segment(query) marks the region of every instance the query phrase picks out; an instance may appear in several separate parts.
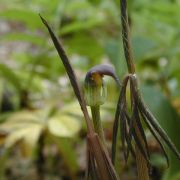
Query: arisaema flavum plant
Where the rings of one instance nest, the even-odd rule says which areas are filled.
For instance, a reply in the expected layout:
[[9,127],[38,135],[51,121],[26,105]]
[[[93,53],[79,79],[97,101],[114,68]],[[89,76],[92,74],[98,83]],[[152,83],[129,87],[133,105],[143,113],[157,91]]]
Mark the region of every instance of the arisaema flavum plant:
[[[78,84],[77,78],[62,46],[46,21],[41,17],[42,21],[47,28],[56,49],[68,75],[75,94],[78,100],[86,121],[87,129],[87,169],[86,178],[107,180],[118,179],[118,177],[113,164],[115,163],[116,153],[117,136],[119,127],[120,126],[121,139],[125,160],[128,160],[129,154],[135,157],[137,164],[138,180],[145,180],[149,179],[149,172],[151,164],[147,140],[142,123],[144,122],[160,146],[168,164],[169,164],[168,157],[161,142],[161,138],[180,160],[180,154],[164,130],[160,126],[157,121],[143,101],[139,88],[137,75],[135,71],[135,65],[134,65],[130,39],[126,0],[120,0],[122,31],[124,51],[126,61],[128,69],[128,73],[122,81],[118,103],[116,109],[113,131],[112,148],[112,158],[109,157],[109,154],[106,146],[102,129],[100,122],[100,116],[99,111],[100,105],[104,102],[106,94],[105,84],[102,78],[103,75],[110,75],[119,83],[118,79],[110,67],[101,65],[93,67],[87,74],[85,80],[85,99]],[[91,106],[94,123],[92,122],[88,113],[86,105]],[[128,86],[130,91],[130,105],[128,105],[128,100],[126,96]],[[97,99],[98,91],[100,96]]]
[[62,46],[53,32],[45,19],[40,16],[42,21],[47,28],[56,49],[69,77],[72,86],[75,94],[77,98],[84,116],[85,122],[86,120],[87,130],[87,168],[86,179],[90,179],[89,178],[93,179],[114,180],[115,180],[119,179],[116,172],[109,155],[107,150],[105,146],[101,141],[97,133],[95,133],[92,122],[89,116],[86,105],[85,100],[83,96],[80,88],[75,74],[68,58]]
[[[118,127],[120,124],[120,131],[122,144],[125,160],[127,160],[130,152],[136,159],[137,168],[138,174],[138,180],[145,180],[149,179],[150,164],[150,156],[146,137],[142,123],[143,120],[147,127],[155,138],[160,146],[167,161],[167,165],[169,162],[168,157],[161,142],[160,138],[162,139],[177,157],[180,160],[180,154],[164,130],[162,129],[153,115],[145,104],[139,90],[138,79],[135,71],[135,67],[133,59],[130,36],[128,19],[127,4],[126,0],[120,0],[121,17],[122,33],[124,52],[129,74],[125,76],[125,77],[122,83],[122,88],[121,88],[117,107],[116,111],[114,124],[113,131],[112,154],[112,162],[115,163],[116,147]],[[130,85],[130,111],[128,108],[126,94],[128,82]]]

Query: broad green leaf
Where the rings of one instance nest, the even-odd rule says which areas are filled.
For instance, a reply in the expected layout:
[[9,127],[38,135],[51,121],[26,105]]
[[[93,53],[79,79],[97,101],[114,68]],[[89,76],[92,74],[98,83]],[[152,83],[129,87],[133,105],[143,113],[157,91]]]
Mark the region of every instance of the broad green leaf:
[[153,56],[157,51],[157,43],[150,39],[143,37],[139,37],[135,36],[137,37],[133,37],[132,41],[133,51],[135,53],[133,53],[135,61],[138,62],[140,60],[149,58]]
[[14,113],[7,118],[5,122],[1,124],[0,129],[0,130],[5,132],[8,134],[5,141],[5,145],[6,147],[10,147],[12,146],[17,142],[21,140],[24,140],[25,142],[26,143],[33,147],[36,143],[42,129],[45,127],[40,120],[35,112],[23,111],[19,112]]
[[2,18],[8,20],[18,21],[23,23],[29,27],[30,28],[35,28],[42,27],[42,25],[38,16],[38,12],[36,13],[31,10],[31,11],[27,9],[27,6],[26,9],[11,9],[3,11],[0,12],[1,19]]
[[55,116],[50,118],[48,122],[48,128],[51,133],[56,136],[63,137],[71,137],[75,135],[80,129],[81,125],[80,127],[80,121],[79,121],[72,116],[62,115],[64,114],[59,114],[59,116]]
[[[145,101],[159,122],[162,127],[167,133],[174,143],[179,151],[180,151],[180,144],[179,137],[178,133],[180,128],[180,119],[179,115],[172,106],[171,104],[165,96],[159,91],[154,87],[150,86],[146,86],[142,88],[142,90],[144,97]],[[166,171],[166,175],[165,179],[167,180],[171,179],[178,173],[179,173],[180,166],[180,162],[171,151],[169,151],[170,159],[170,168]]]
[[101,25],[104,21],[104,19],[100,18],[96,18],[98,19],[92,19],[81,21],[77,21],[72,23],[65,26],[60,29],[60,34],[62,35],[72,33],[78,32],[82,31],[89,30],[94,27]]
[[72,102],[74,103],[69,103],[63,107],[61,109],[61,113],[65,114],[69,115],[67,114],[72,115],[80,117],[84,117],[82,115],[82,112],[78,102]]
[[30,34],[24,33],[20,32],[22,33],[17,33],[13,32],[15,33],[6,34],[2,37],[2,41],[23,41],[29,43],[35,44],[36,45],[40,45],[40,46],[44,43],[44,39],[41,37],[34,34]]
[[80,10],[82,13],[82,9],[87,9],[89,11],[92,9],[91,4],[87,1],[77,0],[76,3],[71,2],[71,4],[70,2],[66,8],[66,11],[70,13],[70,14],[73,13],[78,13]]
[[93,60],[98,60],[98,62],[100,58],[103,54],[103,49],[100,43],[94,38],[90,34],[86,33],[78,33],[74,34],[73,38],[66,39],[66,44],[67,44],[69,48],[69,52],[72,54],[80,54],[78,55],[88,57],[90,64],[93,65],[92,59]]
[[12,146],[19,141],[22,140],[28,145],[31,145],[29,146],[33,147],[35,146],[37,142],[39,137],[42,130],[42,126],[41,126],[38,124],[34,124],[28,127],[27,125],[20,129],[15,130],[17,131],[12,131],[7,137],[6,139],[5,146],[8,147],[8,148]]
[[101,3],[101,0],[91,0],[91,3],[97,5]]
[[37,115],[37,111],[28,111],[24,110],[22,111],[13,113],[6,121],[1,127],[7,125],[7,127],[10,127],[16,124],[23,124],[21,123],[25,124],[27,123],[28,124],[38,123],[42,122],[40,121],[38,116]]

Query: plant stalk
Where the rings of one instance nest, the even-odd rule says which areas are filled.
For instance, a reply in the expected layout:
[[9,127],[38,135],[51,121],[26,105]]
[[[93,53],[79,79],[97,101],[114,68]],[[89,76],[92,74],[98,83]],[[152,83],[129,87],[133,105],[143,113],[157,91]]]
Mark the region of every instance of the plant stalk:
[[[138,180],[149,180],[149,172],[146,159],[145,159],[137,145],[135,146],[136,160],[137,168]],[[144,143],[141,135],[139,131],[136,123],[134,123],[134,127],[137,135],[141,143],[143,148],[145,148],[145,144]]]
[[105,138],[102,125],[100,117],[100,106],[98,105],[96,106],[91,106],[91,110],[93,122],[95,131],[98,135],[100,139],[101,139],[103,144],[105,145]]
[[[120,0],[121,16],[122,31],[123,43],[125,57],[128,69],[128,71],[130,74],[134,74],[135,72],[135,66],[133,60],[132,50],[131,45],[131,40],[130,36],[128,19],[127,8],[127,4],[126,0]],[[135,145],[136,161],[137,166],[138,178],[140,180],[149,180],[148,169],[147,163],[145,159],[140,151],[137,146],[138,145]],[[134,127],[139,140],[143,147],[145,148],[145,147],[142,136],[141,135],[137,126],[134,122]]]
[[135,72],[135,66],[133,60],[132,50],[130,34],[128,19],[127,9],[127,5],[126,0],[120,0],[121,16],[122,33],[123,43],[125,57],[128,69],[128,71],[130,74],[134,74]]

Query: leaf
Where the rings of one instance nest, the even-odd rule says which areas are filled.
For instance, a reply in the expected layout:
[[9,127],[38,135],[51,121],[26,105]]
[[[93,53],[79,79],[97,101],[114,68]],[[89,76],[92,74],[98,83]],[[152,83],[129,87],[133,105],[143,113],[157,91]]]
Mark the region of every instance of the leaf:
[[61,137],[71,137],[80,130],[81,126],[81,121],[74,117],[60,112],[55,114],[49,115],[50,111],[49,108],[46,108],[42,110],[32,111],[22,111],[14,113],[10,116],[8,118],[5,122],[1,124],[0,129],[2,131],[8,133],[8,135],[5,141],[6,146],[9,147],[13,145],[18,141],[23,139],[26,143],[32,145],[30,146],[34,146],[36,143],[40,134],[43,129],[48,128],[50,132],[54,135]]
[[70,174],[71,172],[72,176],[76,176],[74,175],[76,174],[78,170],[77,157],[76,153],[73,150],[72,152],[73,145],[71,141],[69,139],[65,138],[59,138],[52,135],[49,136],[50,141],[56,143],[57,146],[61,156],[63,157],[63,160],[65,164],[70,171]]
[[60,35],[64,35],[66,34],[78,32],[82,31],[89,30],[94,27],[101,25],[104,21],[104,19],[102,18],[97,18],[95,19],[91,18],[93,19],[89,19],[82,21],[76,21],[67,25],[62,27],[60,30]]
[[27,127],[27,126],[23,128],[19,129],[15,131],[13,131],[8,135],[6,139],[5,146],[6,147],[8,148],[12,146],[16,143],[21,140],[24,140],[25,143],[31,147],[34,147],[36,144],[38,140],[40,133],[42,130],[42,126],[41,126],[37,124],[29,127]]
[[17,77],[16,73],[13,72],[11,68],[10,68],[4,64],[1,63],[0,66],[0,73],[1,77],[5,78],[8,82],[11,82],[19,91],[21,88],[21,84],[20,84],[18,76]]
[[71,137],[75,135],[80,129],[81,125],[80,127],[80,121],[79,121],[76,119],[74,117],[60,114],[59,116],[55,116],[49,119],[48,124],[48,128],[51,133],[56,136],[63,137]]
[[4,35],[3,34],[2,41],[19,41],[23,42],[22,41],[30,43],[37,45],[42,46],[43,42],[44,44],[44,39],[42,38],[40,38],[39,34],[38,36],[34,34],[22,33],[23,32],[19,33],[11,32],[13,33],[9,33]]
[[97,5],[101,3],[101,0],[91,0],[91,3]]
[[137,62],[141,60],[148,59],[150,57],[154,56],[157,51],[157,43],[154,41],[145,37],[139,36],[141,37],[136,36],[132,38],[132,42],[133,52],[134,58]]
[[79,117],[83,117],[81,109],[78,103],[79,102],[72,102],[74,103],[69,103],[62,107],[61,109],[61,113],[73,116]]
[[[79,33],[79,32],[75,34],[74,33],[73,38],[66,39],[66,41],[68,45],[69,49],[69,53],[74,54],[78,54],[82,56],[84,56],[91,60],[96,60],[103,56],[103,48],[99,42],[94,38],[93,37],[91,34],[83,32]],[[92,64],[94,63],[90,62],[92,66]]]
[[21,140],[24,140],[25,142],[26,143],[32,147],[35,145],[38,139],[39,135],[41,131],[44,127],[42,123],[38,117],[37,112],[31,113],[33,112],[25,111],[20,111],[22,112],[18,112],[14,113],[7,118],[5,122],[1,124],[0,129],[0,131],[6,132],[7,134],[7,136],[5,140],[5,145],[6,147],[10,147],[14,145],[17,142]]
[[26,9],[11,9],[3,11],[0,12],[1,19],[2,18],[3,18],[7,20],[13,20],[17,22],[18,21],[23,23],[28,26],[28,27],[34,29],[32,28],[42,27],[41,23],[38,19],[38,13],[31,11],[33,10],[28,10],[27,6]]
[[[172,141],[176,146],[179,151],[180,151],[180,143],[178,134],[180,127],[180,118],[179,116],[166,97],[159,91],[152,86],[144,86],[142,89],[142,93],[143,91],[145,101],[150,109],[153,113],[160,124],[167,133],[169,137],[170,137]],[[180,162],[171,151],[169,151],[170,159],[170,167],[166,172],[166,177],[165,179],[169,180],[179,172]]]
[[6,122],[1,125],[0,128],[5,128],[10,129],[16,126],[21,126],[23,124],[32,124],[41,123],[37,114],[39,112],[35,111],[28,111],[24,110],[22,111],[16,112],[9,116],[6,120]]

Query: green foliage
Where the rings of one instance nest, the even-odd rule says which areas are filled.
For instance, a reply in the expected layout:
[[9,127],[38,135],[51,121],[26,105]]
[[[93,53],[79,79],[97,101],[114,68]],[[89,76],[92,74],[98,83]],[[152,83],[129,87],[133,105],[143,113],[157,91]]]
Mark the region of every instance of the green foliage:
[[66,111],[62,109],[62,112],[55,112],[51,114],[54,109],[48,109],[46,108],[41,110],[33,111],[28,111],[26,110],[14,113],[10,115],[6,122],[1,125],[0,130],[0,131],[4,132],[8,132],[8,135],[6,139],[5,146],[9,148],[10,147],[20,140],[24,140],[26,143],[32,145],[30,146],[35,146],[40,135],[43,130],[47,130],[51,134],[55,136],[62,137],[71,137],[73,136],[79,131],[81,122],[76,118],[77,114],[80,109],[76,108],[77,105],[78,108],[78,103],[76,106],[69,106],[70,110],[73,107],[77,112],[70,115],[66,114],[68,113],[63,113],[63,111]]
[[[152,111],[163,128],[164,129],[166,130],[169,136],[172,140],[178,149],[179,151],[180,149],[180,143],[177,136],[177,132],[179,131],[180,127],[180,117],[169,102],[167,98],[161,94],[162,93],[152,87],[145,86],[143,89],[145,99]],[[165,179],[171,179],[179,173],[180,162],[179,161],[174,155],[172,152],[169,152],[171,162],[170,167],[167,171],[166,174]]]
[[[70,172],[72,177],[79,169],[76,154],[72,152],[73,141],[77,139],[80,132],[85,129],[81,121],[81,112],[77,107],[79,106],[74,101],[66,76],[64,68],[60,63],[55,50],[46,31],[43,26],[38,15],[39,12],[47,19],[60,37],[81,82],[82,82],[87,71],[91,66],[105,62],[111,62],[115,67],[121,80],[127,71],[121,41],[119,11],[119,1],[103,0],[67,0],[34,0],[30,1],[16,0],[9,1],[5,0],[1,0],[0,25],[2,24],[0,31],[1,38],[0,45],[0,106],[2,109],[3,101],[3,96],[6,91],[11,92],[9,98],[15,108],[6,112],[0,112],[0,135],[5,132],[5,136],[0,144],[14,149],[19,141],[34,151],[36,146],[38,146],[38,138],[44,129],[48,130],[47,139],[55,143],[65,161],[66,167]],[[180,63],[179,59],[180,57],[180,30],[180,22],[178,17],[180,17],[180,6],[179,1],[161,0],[128,1],[130,4],[129,9],[133,49],[137,72],[141,83],[147,85],[143,89],[145,99],[162,126],[180,150],[180,145],[178,140],[180,100],[180,75],[179,71]],[[113,105],[109,108],[102,109],[102,119],[108,124],[105,124],[108,132],[112,125],[113,113],[118,93],[114,83],[108,80],[108,84],[110,91],[110,95],[108,92],[108,103]],[[180,164],[170,152],[172,162],[169,170],[165,171],[168,180],[178,175]],[[20,106],[22,99],[22,93],[25,89],[29,97],[26,99],[28,106]],[[4,153],[4,162],[0,169],[0,175],[3,174],[5,163],[10,154],[7,150],[8,154]],[[55,107],[56,111],[52,115],[49,107]],[[34,158],[31,152],[29,158]]]

